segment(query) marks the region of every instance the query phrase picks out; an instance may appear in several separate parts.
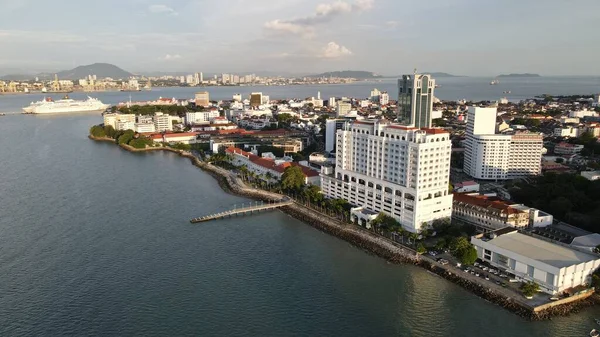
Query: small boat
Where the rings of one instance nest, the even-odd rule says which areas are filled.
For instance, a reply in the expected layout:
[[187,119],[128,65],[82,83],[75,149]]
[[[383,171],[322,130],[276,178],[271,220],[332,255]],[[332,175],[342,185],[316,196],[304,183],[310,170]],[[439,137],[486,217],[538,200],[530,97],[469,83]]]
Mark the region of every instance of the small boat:
[[595,329],[592,329],[589,334],[589,336],[594,337],[598,337],[600,336],[600,332]]
[[511,94],[511,91],[503,91],[504,94]]
[[595,321],[596,323],[600,325],[600,319],[596,318]]
[[489,85],[495,85],[499,84],[499,80],[495,79],[489,83],[491,84]]

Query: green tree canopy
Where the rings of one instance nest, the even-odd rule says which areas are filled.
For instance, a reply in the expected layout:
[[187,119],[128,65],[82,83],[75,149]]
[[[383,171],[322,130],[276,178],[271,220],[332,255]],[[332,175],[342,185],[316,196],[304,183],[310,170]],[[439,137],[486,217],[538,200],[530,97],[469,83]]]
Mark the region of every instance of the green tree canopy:
[[90,135],[94,136],[95,137],[106,137],[106,132],[105,134],[104,128],[98,125],[97,125],[90,127]]
[[524,296],[529,297],[533,296],[533,295],[539,291],[539,286],[537,283],[533,282],[525,282],[527,283],[523,283],[520,288]]
[[300,167],[296,166],[291,166],[286,168],[283,174],[281,179],[282,183],[282,188],[285,190],[292,190],[297,191],[301,189],[305,184],[305,176]]
[[400,223],[394,218],[382,212],[380,212],[375,219],[371,221],[371,225],[382,228],[388,230],[393,230],[398,227],[401,227]]

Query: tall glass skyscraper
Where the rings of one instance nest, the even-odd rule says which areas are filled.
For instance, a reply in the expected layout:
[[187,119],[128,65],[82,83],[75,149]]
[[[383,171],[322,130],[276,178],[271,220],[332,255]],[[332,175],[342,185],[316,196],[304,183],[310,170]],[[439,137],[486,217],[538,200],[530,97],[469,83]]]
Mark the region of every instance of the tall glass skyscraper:
[[398,81],[398,122],[403,125],[419,128],[427,128],[431,127],[431,113],[433,106],[433,102],[435,85],[435,81],[429,74],[415,74],[411,75],[404,75]]

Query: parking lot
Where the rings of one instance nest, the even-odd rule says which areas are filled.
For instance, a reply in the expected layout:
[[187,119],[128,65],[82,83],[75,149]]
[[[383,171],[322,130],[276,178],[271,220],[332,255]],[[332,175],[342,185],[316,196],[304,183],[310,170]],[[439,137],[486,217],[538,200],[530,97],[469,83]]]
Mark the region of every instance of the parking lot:
[[450,270],[454,270],[458,273],[462,272],[467,279],[473,280],[489,288],[498,290],[506,295],[530,306],[538,306],[550,302],[550,295],[545,293],[538,293],[531,299],[526,299],[522,294],[520,288],[522,282],[512,274],[501,271],[478,259],[473,266],[463,266],[451,255],[447,252],[428,251],[425,255]]

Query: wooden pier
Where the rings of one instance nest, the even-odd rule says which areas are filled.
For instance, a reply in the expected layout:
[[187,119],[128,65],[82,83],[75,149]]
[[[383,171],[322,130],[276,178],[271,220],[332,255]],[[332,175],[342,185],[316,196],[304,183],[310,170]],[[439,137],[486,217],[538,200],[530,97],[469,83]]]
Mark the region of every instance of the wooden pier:
[[234,209],[222,212],[201,217],[194,218],[189,221],[192,223],[197,223],[220,219],[233,216],[250,214],[261,211],[270,210],[289,205],[293,203],[294,201],[290,199],[286,199],[274,202],[266,203],[262,202],[250,203],[250,206],[246,206],[245,207],[243,203],[241,208],[235,207]]

